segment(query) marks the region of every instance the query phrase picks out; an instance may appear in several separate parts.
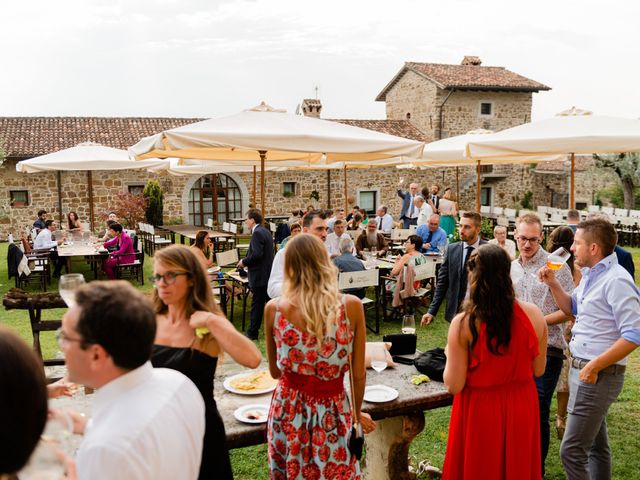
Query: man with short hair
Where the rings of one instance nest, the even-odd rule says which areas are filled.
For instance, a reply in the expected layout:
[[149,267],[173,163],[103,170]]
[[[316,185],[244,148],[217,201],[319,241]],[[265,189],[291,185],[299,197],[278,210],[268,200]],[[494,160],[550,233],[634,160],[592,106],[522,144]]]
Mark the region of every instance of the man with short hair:
[[429,204],[435,213],[437,213],[439,209],[439,205],[440,195],[439,197],[440,186],[437,184],[432,184],[430,188],[427,191],[426,186],[422,191],[422,195]]
[[42,209],[37,212],[38,217],[35,222],[34,220],[33,226],[36,230],[36,233],[38,233],[42,230],[46,228],[45,222],[46,220],[47,211],[43,209]]
[[[328,220],[327,222],[328,232],[332,233],[334,229],[334,225],[337,220],[341,220],[343,221],[345,220],[345,216],[344,209],[340,208],[339,208],[335,210],[335,215]],[[326,215],[328,216],[328,212]]]
[[[347,235],[346,237],[342,237],[339,242],[339,247],[340,255],[333,258],[334,263],[340,272],[345,272],[364,271],[365,267],[362,261],[357,258],[353,255],[354,247],[354,241]],[[359,298],[364,298],[365,294],[365,288],[360,288],[358,289],[347,289],[343,291],[343,293],[356,295]]]
[[443,262],[438,273],[435,292],[427,313],[422,316],[421,325],[427,325],[432,322],[445,298],[447,299],[447,305],[445,313],[445,321],[450,322],[458,311],[466,295],[468,282],[466,264],[473,250],[477,249],[479,245],[487,243],[485,240],[481,239],[480,234],[482,219],[479,213],[473,212],[463,212],[459,227],[460,241],[450,244]]
[[[511,276],[516,296],[519,300],[535,304],[543,314],[548,327],[546,366],[543,375],[535,378],[539,404],[539,410],[542,471],[544,475],[546,457],[548,452],[550,431],[549,420],[551,402],[562,369],[566,344],[563,332],[563,323],[571,318],[561,311],[549,291],[549,287],[538,280],[538,271],[545,266],[549,255],[541,246],[544,237],[542,223],[537,214],[529,213],[519,217],[516,222],[516,239],[520,255],[518,259],[512,261]],[[564,290],[570,293],[574,288],[573,275],[566,262],[557,272],[557,278]]]
[[34,242],[33,249],[36,250],[46,250],[53,249],[49,254],[50,261],[55,264],[53,275],[56,278],[60,277],[62,269],[65,263],[65,261],[58,255],[57,250],[58,245],[62,244],[66,239],[66,235],[64,234],[58,239],[54,240],[51,234],[57,230],[57,223],[53,220],[45,220],[45,228],[39,233]]
[[499,225],[494,227],[494,238],[489,241],[490,244],[494,244],[499,246],[505,250],[509,256],[512,261],[515,259],[516,251],[516,245],[514,241],[507,238],[507,227]]
[[573,233],[575,234],[577,227],[578,223],[580,223],[581,219],[579,211],[574,209],[569,209],[567,212],[567,226],[572,229]]
[[[614,251],[617,257],[618,263],[621,266],[628,272],[635,281],[635,265],[631,253],[618,245],[615,245]],[[591,213],[587,216],[587,220],[599,218],[610,222],[608,214],[603,213]]]
[[367,249],[369,250],[376,249],[376,254],[379,258],[385,256],[388,249],[387,242],[383,234],[378,231],[376,221],[370,221],[367,225],[366,230],[359,235],[356,241],[356,252],[358,257],[363,258],[363,250]]
[[416,225],[419,212],[414,203],[414,199],[417,194],[419,187],[418,183],[411,183],[409,187],[409,191],[405,192],[399,189],[397,191],[397,195],[403,200],[401,209],[400,218],[403,222],[404,229],[408,229],[412,225]]
[[334,224],[334,228],[333,232],[328,234],[326,238],[325,244],[331,258],[338,257],[341,253],[339,249],[339,244],[342,238],[346,238],[351,239],[350,235],[346,233],[346,221],[339,219],[337,219]]
[[380,205],[376,211],[376,215],[375,220],[378,230],[386,234],[390,234],[393,228],[394,224],[393,217],[388,213],[388,208],[384,205]]
[[246,257],[238,262],[237,267],[241,268],[248,267],[248,285],[252,292],[251,319],[249,328],[245,335],[252,340],[257,340],[262,323],[265,305],[269,300],[267,287],[274,257],[274,246],[271,232],[262,224],[263,218],[259,209],[248,209],[245,223],[252,235]]
[[352,211],[346,216],[346,221],[349,222],[350,222],[355,214],[359,213],[360,207],[357,205],[356,205],[352,207]]
[[110,226],[116,223],[120,223],[118,217],[116,213],[112,211],[113,212],[109,212],[108,217],[106,223],[106,229],[105,233],[101,239],[100,240],[101,242],[105,242],[113,238],[111,234]]
[[415,234],[422,238],[423,242],[422,249],[424,253],[439,253],[439,246],[446,246],[448,242],[446,232],[440,226],[440,216],[437,214],[432,214],[427,224],[424,224],[418,227]]
[[545,267],[539,273],[540,279],[548,285],[558,305],[566,315],[574,315],[576,319],[570,343],[571,356],[569,415],[560,453],[567,477],[571,479],[611,479],[611,452],[608,439],[606,419],[609,407],[617,398],[623,387],[627,358],[640,344],[640,292],[631,278],[618,263],[614,250],[617,240],[615,228],[606,220],[597,218],[579,223],[572,247],[576,262],[582,267],[582,278],[577,288],[570,294],[564,291],[553,271]]
[[[284,279],[284,256],[286,249],[285,247],[277,252],[274,259],[268,283],[267,291],[270,298],[275,298],[281,296],[282,292],[282,287]],[[327,237],[327,228],[324,211],[316,210],[311,210],[304,216],[302,234],[311,234],[317,237],[324,243]]]
[[415,205],[419,212],[417,219],[417,226],[419,227],[422,225],[427,224],[431,216],[434,213],[432,208],[425,200],[421,195],[417,195],[414,199]]
[[156,332],[155,314],[148,300],[126,281],[105,282],[95,281],[76,290],[76,305],[72,306],[63,317],[58,341],[65,359],[70,381],[96,389],[91,420],[87,422],[78,415],[74,415],[74,433],[84,433],[84,438],[77,455],[75,465],[70,464],[70,475],[73,479],[77,467],[77,478],[158,479],[197,479],[201,461],[205,422],[205,409],[202,395],[188,378],[176,370],[161,368],[153,368],[149,360]]

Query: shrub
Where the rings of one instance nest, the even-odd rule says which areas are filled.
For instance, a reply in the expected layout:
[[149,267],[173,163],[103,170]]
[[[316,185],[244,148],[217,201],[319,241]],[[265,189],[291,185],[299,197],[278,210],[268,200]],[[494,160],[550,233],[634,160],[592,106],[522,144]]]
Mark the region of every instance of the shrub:
[[159,182],[156,180],[149,180],[143,191],[143,194],[147,201],[146,214],[147,222],[155,226],[163,225],[163,194]]
[[147,201],[142,194],[135,195],[123,192],[117,192],[114,202],[113,207],[107,211],[100,212],[99,216],[102,220],[106,221],[111,210],[118,216],[119,220],[124,227],[130,229],[136,229],[139,223],[145,220],[145,214],[147,205]]

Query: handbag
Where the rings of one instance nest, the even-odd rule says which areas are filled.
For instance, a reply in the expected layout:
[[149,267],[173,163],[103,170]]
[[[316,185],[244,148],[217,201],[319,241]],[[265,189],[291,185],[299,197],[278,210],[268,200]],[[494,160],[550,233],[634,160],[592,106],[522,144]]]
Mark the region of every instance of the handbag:
[[[361,458],[363,453],[364,441],[364,433],[359,418],[356,413],[355,404],[354,388],[352,364],[352,355],[350,354],[348,358],[349,362],[350,399],[352,414],[352,420],[353,420],[348,443],[348,448],[351,454],[355,456],[359,461]],[[345,301],[343,295],[342,300],[346,321],[350,323],[347,316]]]
[[446,357],[443,349],[438,347],[424,352],[414,359],[414,365],[419,372],[427,375],[430,379],[442,382],[443,380],[443,375],[446,363]]
[[415,353],[417,344],[417,334],[390,334],[383,336],[383,341],[391,343],[390,353],[392,356],[397,355],[411,355]]

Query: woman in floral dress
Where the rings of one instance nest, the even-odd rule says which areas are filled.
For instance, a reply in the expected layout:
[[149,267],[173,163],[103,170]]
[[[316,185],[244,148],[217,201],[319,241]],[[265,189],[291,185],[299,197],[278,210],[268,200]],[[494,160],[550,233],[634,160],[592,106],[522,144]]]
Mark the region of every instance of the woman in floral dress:
[[357,297],[339,294],[337,283],[337,271],[330,261],[322,241],[311,235],[300,235],[288,242],[285,258],[283,296],[268,302],[265,312],[265,335],[271,376],[280,379],[272,399],[268,423],[268,453],[271,479],[360,479],[361,475],[357,459],[349,452],[348,441],[352,423],[352,410],[344,386],[344,374],[349,375],[349,356],[352,352],[352,361],[356,418],[360,419],[364,432],[369,433],[376,425],[367,414],[360,412],[365,382],[364,350],[365,342],[365,328],[363,306]]

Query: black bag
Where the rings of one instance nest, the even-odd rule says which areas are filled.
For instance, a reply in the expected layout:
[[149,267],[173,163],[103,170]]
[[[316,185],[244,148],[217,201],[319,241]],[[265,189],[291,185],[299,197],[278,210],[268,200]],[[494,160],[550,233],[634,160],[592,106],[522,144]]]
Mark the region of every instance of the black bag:
[[415,353],[417,344],[417,334],[391,334],[389,335],[383,335],[383,342],[390,342],[392,345],[389,351],[391,355],[411,355]]
[[244,268],[240,267],[237,267],[236,271],[237,271],[240,277],[245,278],[249,275],[248,274],[247,272]]
[[430,379],[442,382],[443,380],[443,375],[446,363],[446,357],[443,348],[434,348],[419,355],[414,361],[414,365],[419,372],[427,375]]
[[361,459],[363,452],[364,440],[364,436],[361,425],[359,424],[352,426],[349,439],[348,446],[349,451],[359,460]]

